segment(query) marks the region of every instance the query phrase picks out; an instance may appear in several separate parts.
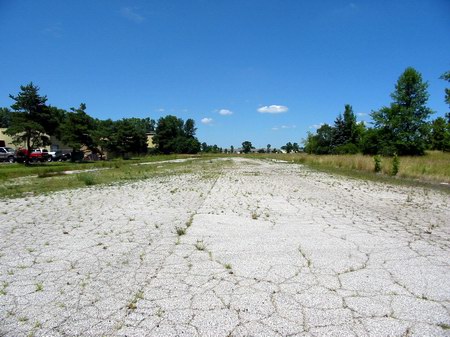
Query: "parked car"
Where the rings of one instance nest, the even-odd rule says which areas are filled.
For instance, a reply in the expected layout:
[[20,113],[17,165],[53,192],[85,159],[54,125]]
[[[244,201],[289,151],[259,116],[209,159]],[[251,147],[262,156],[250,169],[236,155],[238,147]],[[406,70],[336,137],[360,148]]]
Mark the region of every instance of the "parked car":
[[58,151],[54,151],[48,152],[50,156],[48,159],[48,161],[65,161],[70,159],[71,158],[71,154],[69,153],[64,153],[60,150],[56,150]]
[[[33,162],[42,161],[40,162],[48,161],[52,161],[48,159],[51,158],[51,157],[47,149],[39,148],[37,149],[33,149],[30,154],[29,157],[30,161]],[[24,162],[28,154],[28,150],[26,149],[20,149],[16,151],[15,160],[20,163]]]
[[15,160],[15,150],[9,147],[0,147],[0,160],[3,161],[7,161],[11,163],[13,163]]

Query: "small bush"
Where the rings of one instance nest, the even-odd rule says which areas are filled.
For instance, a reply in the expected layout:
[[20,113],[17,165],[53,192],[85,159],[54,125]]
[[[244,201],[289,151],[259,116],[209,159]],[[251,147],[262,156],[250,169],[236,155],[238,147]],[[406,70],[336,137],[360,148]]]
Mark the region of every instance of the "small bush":
[[82,181],[87,186],[95,185],[96,184],[95,177],[93,175],[89,174],[79,174],[77,177],[79,181]]
[[400,161],[398,156],[396,155],[398,154],[394,154],[393,160],[392,163],[392,176],[396,176],[399,170]]
[[381,156],[377,155],[373,157],[374,162],[375,166],[374,165],[374,170],[376,173],[381,172],[382,167],[381,162]]

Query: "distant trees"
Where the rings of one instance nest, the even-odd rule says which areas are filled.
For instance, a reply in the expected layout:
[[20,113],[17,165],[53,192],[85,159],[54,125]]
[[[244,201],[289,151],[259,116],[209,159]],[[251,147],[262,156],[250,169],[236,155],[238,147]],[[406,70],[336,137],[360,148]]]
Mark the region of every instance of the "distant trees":
[[180,118],[170,115],[159,119],[158,122],[153,140],[160,152],[165,154],[172,153],[181,153],[194,154],[200,152],[201,144],[195,136],[196,129],[194,120],[190,119],[185,122]]
[[253,147],[251,142],[249,141],[244,141],[242,144],[242,151],[246,154],[250,152]]
[[[430,128],[429,118],[433,112],[426,104],[429,96],[427,90],[428,84],[422,80],[422,75],[413,68],[409,67],[400,76],[391,95],[392,103],[388,106],[372,112],[373,128],[366,129],[364,123],[358,123],[350,105],[346,105],[343,115],[339,114],[335,121],[333,126],[326,124],[317,129],[316,133],[308,133],[305,143],[305,151],[309,153],[322,154],[338,154],[362,152],[366,154],[399,155],[423,155],[426,148],[446,148],[444,140],[447,128],[441,119],[436,119]],[[441,78],[450,80],[450,72],[446,72]],[[449,91],[446,91],[446,101],[450,100]]]
[[316,134],[309,133],[305,142],[305,152],[317,154],[335,154],[356,153],[359,151],[361,139],[365,128],[363,124],[356,121],[356,116],[353,112],[352,106],[347,104],[344,109],[344,114],[339,114],[334,123],[334,127],[327,124],[323,124],[317,129]]

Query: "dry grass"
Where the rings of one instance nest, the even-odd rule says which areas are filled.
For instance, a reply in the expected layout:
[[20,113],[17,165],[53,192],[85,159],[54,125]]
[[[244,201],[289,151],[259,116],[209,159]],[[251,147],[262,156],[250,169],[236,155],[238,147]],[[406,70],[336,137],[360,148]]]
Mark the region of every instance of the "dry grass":
[[[397,177],[426,182],[450,184],[450,153],[445,153],[437,151],[430,151],[424,156],[408,156],[400,157],[400,165]],[[372,156],[358,155],[311,155],[303,153],[297,154],[264,154],[259,157],[279,159],[309,165],[315,168],[336,169],[344,171],[360,171],[370,173],[374,173],[375,162]],[[392,174],[392,157],[381,157],[382,163],[382,167],[381,174],[387,176]]]

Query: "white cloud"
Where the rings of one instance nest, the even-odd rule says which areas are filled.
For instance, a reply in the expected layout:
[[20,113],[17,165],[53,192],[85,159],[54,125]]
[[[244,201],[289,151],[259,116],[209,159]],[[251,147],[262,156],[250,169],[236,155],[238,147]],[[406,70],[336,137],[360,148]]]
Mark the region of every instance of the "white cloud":
[[234,113],[230,110],[226,109],[220,109],[218,112],[219,114],[224,116],[228,115],[232,115]]
[[263,113],[267,113],[274,114],[283,113],[288,111],[288,107],[287,106],[277,105],[272,105],[268,106],[263,106],[257,109],[258,112]]
[[160,108],[155,111],[161,113],[165,112],[165,109],[164,108]]
[[125,18],[136,23],[140,23],[144,21],[144,17],[136,12],[133,8],[127,7],[125,7],[120,10],[120,14]]
[[357,116],[364,117],[362,116],[366,116],[369,114],[362,112],[358,113],[357,112]]
[[201,121],[202,124],[209,125],[213,122],[213,119],[211,118],[204,117],[206,118],[202,118]]
[[287,106],[281,105],[266,105],[259,108],[258,107],[258,112],[262,113],[263,114],[269,113],[270,114],[277,114],[285,112],[289,110]]
[[322,125],[323,127],[324,123],[319,123],[321,124],[315,124],[311,126],[309,126],[309,129],[319,129]]
[[273,132],[274,131],[278,131],[280,129],[277,127],[272,127]]

